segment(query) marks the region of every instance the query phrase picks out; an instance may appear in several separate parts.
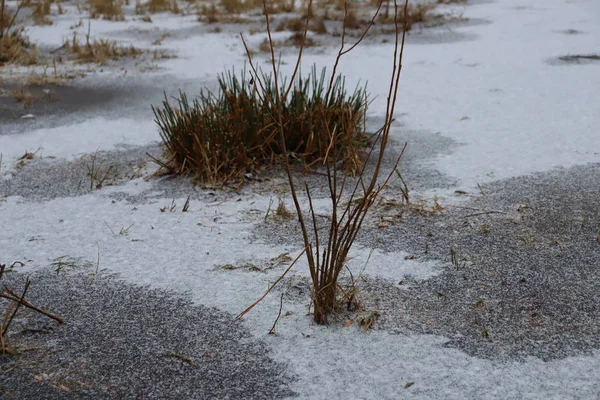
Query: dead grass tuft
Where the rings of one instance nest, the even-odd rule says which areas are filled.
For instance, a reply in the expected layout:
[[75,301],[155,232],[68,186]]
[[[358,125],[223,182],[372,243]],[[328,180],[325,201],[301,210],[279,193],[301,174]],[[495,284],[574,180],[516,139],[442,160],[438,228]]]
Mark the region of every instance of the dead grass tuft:
[[147,12],[151,13],[166,12],[170,12],[174,14],[179,14],[180,10],[178,5],[177,0],[149,0],[144,4],[142,4],[141,0],[136,0],[135,12],[139,15]]
[[117,21],[122,21],[125,19],[123,13],[123,8],[124,2],[121,0],[88,0],[90,15],[91,18],[100,18],[108,20]]
[[[198,18],[200,22],[214,23],[218,22],[227,23],[244,23],[248,21],[248,16],[257,14],[263,12],[263,4],[261,0],[222,0],[213,2],[209,5],[203,4],[198,11]],[[267,9],[270,14],[285,13],[290,13],[294,11],[294,0],[273,0],[268,2]]]
[[23,0],[19,4],[17,8],[14,12],[9,12],[6,4],[6,0],[0,0],[0,66],[7,64],[12,64],[29,65],[36,64],[38,56],[36,46],[31,44],[25,35],[22,27],[16,27],[15,22],[21,10],[25,4]]
[[[295,17],[282,20],[275,30],[280,32],[282,31],[303,32],[305,28],[306,24],[306,17]],[[323,34],[327,33],[327,29],[325,24],[323,18],[310,18],[308,26],[308,30],[318,34]]]
[[[362,164],[362,148],[369,142],[361,128],[367,100],[365,89],[357,88],[352,95],[347,95],[343,79],[340,75],[335,79],[329,100],[325,101],[325,69],[319,76],[315,66],[306,78],[298,77],[282,105],[287,152],[283,150],[277,135],[277,127],[273,120],[273,106],[266,97],[258,95],[254,88],[253,80],[247,79],[243,73],[240,79],[230,72],[219,77],[220,89],[217,94],[201,92],[200,97],[190,103],[184,93],[180,93],[175,107],[166,98],[161,109],[153,107],[155,119],[161,130],[161,136],[167,151],[167,158],[159,163],[171,172],[191,174],[204,184],[214,184],[232,181],[243,182],[245,173],[255,171],[261,167],[271,165],[285,156],[308,167],[324,159],[329,152],[337,154],[336,163],[349,174],[356,173]],[[260,78],[268,85],[264,88],[274,97],[276,88],[272,79],[265,75]],[[328,132],[336,132],[334,143]]]
[[[408,30],[411,30],[415,24],[430,22],[442,18],[441,14],[433,12],[438,5],[434,3],[418,3],[416,4],[410,4],[407,8],[405,13],[404,9],[398,16],[400,23],[405,24]],[[394,23],[394,17],[393,13],[390,13],[390,4],[388,0],[386,7],[385,12],[380,15],[380,22],[387,23]]]
[[89,34],[86,38],[85,44],[80,42],[75,31],[72,38],[64,41],[63,48],[69,51],[75,60],[82,63],[97,63],[103,66],[109,60],[115,60],[120,58],[129,57],[135,58],[143,52],[133,46],[124,47],[117,45],[117,42],[105,39],[90,39]]
[[33,4],[32,9],[32,14],[33,20],[35,25],[52,25],[52,21],[49,17],[51,9],[51,0],[39,0]]
[[[113,185],[120,177],[119,167],[115,165],[107,165],[102,161],[98,159],[98,155],[96,151],[94,154],[83,156],[81,160],[84,169],[89,180],[89,191],[98,190],[105,186]],[[80,182],[79,186],[83,187],[83,182]]]
[[275,217],[279,219],[285,220],[290,219],[294,216],[294,213],[289,210],[288,209],[283,201],[284,200],[279,199],[278,207],[275,211]]

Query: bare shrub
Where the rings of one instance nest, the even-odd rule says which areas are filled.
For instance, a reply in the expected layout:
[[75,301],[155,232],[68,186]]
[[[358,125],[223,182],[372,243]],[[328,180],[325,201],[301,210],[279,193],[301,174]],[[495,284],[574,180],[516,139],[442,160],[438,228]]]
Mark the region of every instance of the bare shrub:
[[[340,298],[338,279],[346,265],[347,257],[368,212],[396,170],[402,153],[398,158],[392,170],[386,175],[380,176],[388,142],[397,96],[402,63],[405,36],[408,28],[408,21],[405,17],[400,25],[401,16],[408,13],[408,0],[406,0],[402,8],[394,1],[394,12],[395,38],[393,66],[387,99],[385,122],[373,142],[367,158],[377,149],[372,171],[367,173],[363,163],[358,171],[358,178],[355,183],[351,184],[349,197],[342,202],[348,182],[347,177],[341,173],[339,161],[344,157],[342,148],[336,146],[340,127],[334,123],[329,123],[326,114],[322,113],[319,117],[325,121],[320,124],[325,131],[321,134],[329,138],[331,149],[326,154],[324,162],[326,168],[331,210],[327,232],[323,237],[317,225],[317,215],[313,206],[311,192],[306,184],[304,188],[308,202],[308,211],[302,208],[299,198],[297,184],[293,175],[289,157],[283,157],[291,194],[301,229],[304,246],[302,254],[306,254],[312,282],[312,291],[315,323],[326,324],[330,321],[330,316],[338,311]],[[288,153],[286,138],[286,123],[284,117],[284,109],[291,86],[280,88],[276,63],[274,42],[271,33],[270,19],[265,3],[265,18],[270,45],[273,80],[276,86],[274,91],[266,90],[267,84],[255,68],[250,51],[244,41],[250,63],[253,70],[253,80],[257,82],[260,93],[274,108],[272,123],[276,126],[283,155]],[[373,24],[383,4],[379,3],[377,10],[361,36],[353,45],[349,46],[345,43],[346,31],[344,27],[339,51],[335,61],[329,85],[323,97],[327,103],[331,96],[335,96],[335,79],[337,68],[342,57],[352,51],[363,39]],[[298,72],[303,53],[301,45],[298,55],[292,81]],[[238,316],[239,319],[258,303],[256,302]],[[307,20],[304,31],[305,39],[308,24]],[[308,4],[308,16],[313,1]],[[345,21],[348,16],[348,10],[346,6]]]

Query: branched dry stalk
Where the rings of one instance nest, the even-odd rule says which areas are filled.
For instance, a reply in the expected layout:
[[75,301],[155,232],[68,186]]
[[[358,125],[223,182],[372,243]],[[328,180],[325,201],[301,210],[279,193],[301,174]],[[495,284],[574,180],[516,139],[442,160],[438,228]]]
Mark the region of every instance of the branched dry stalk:
[[34,305],[25,299],[28,290],[30,285],[31,281],[27,278],[24,289],[21,295],[19,295],[5,285],[4,289],[0,292],[0,298],[2,298],[10,301],[8,306],[0,323],[0,354],[16,354],[16,352],[10,344],[10,341],[8,335],[8,331],[13,320],[22,306],[28,308],[57,321],[58,323],[63,324],[64,320],[57,316],[46,311],[41,308]]
[[17,17],[19,13],[25,4],[25,0],[20,1],[16,10],[12,15],[13,16],[8,15],[9,20],[5,20],[7,7],[5,5],[6,0],[1,0],[0,5],[0,39],[10,34],[10,30],[14,25]]
[[[311,192],[305,183],[305,189],[309,204],[309,213],[302,210],[298,196],[298,192],[289,159],[285,141],[285,127],[283,121],[283,106],[292,88],[300,66],[311,13],[312,0],[308,1],[305,25],[295,67],[287,88],[280,89],[278,71],[275,59],[275,52],[267,3],[263,0],[263,5],[271,56],[271,64],[275,89],[275,99],[271,98],[266,86],[256,68],[247,45],[242,34],[242,40],[246,50],[254,81],[258,83],[259,90],[258,94],[274,106],[275,114],[273,119],[278,128],[283,156],[282,160],[287,174],[291,194],[301,228],[304,245],[313,286],[314,321],[320,324],[327,324],[331,314],[338,310],[338,278],[344,267],[350,250],[369,210],[396,170],[406,144],[389,173],[380,183],[381,168],[387,146],[397,98],[408,19],[404,18],[403,26],[399,23],[402,13],[407,14],[409,0],[405,0],[403,7],[398,5],[398,0],[394,0],[394,9],[395,38],[393,66],[387,99],[385,121],[383,127],[377,132],[376,137],[361,168],[356,183],[350,193],[350,199],[342,209],[340,205],[347,181],[346,177],[340,178],[341,172],[336,147],[337,131],[340,127],[330,127],[328,123],[323,124],[329,129],[330,145],[323,162],[327,169],[328,186],[332,212],[327,236],[322,241],[317,226],[317,215],[313,206]],[[369,24],[357,41],[353,45],[346,47],[346,24],[348,17],[348,8],[346,3],[345,10],[344,27],[341,39],[341,45],[335,61],[324,103],[327,104],[332,94],[334,80],[341,58],[356,48],[363,40],[372,26],[383,4],[382,0]],[[375,166],[373,172],[367,173],[365,168],[377,144],[379,145]],[[264,296],[237,317],[239,318],[266,296],[267,292]],[[309,231],[315,238],[311,241]]]

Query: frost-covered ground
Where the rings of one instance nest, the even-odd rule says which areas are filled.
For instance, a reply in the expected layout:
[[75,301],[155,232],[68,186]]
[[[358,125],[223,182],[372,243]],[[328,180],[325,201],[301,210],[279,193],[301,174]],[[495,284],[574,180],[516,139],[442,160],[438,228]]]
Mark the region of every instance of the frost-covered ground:
[[[413,30],[408,38],[393,138],[396,149],[408,141],[408,151],[401,165],[415,203],[421,198],[430,208],[435,195],[445,211],[433,215],[381,205],[359,239],[349,266],[364,275],[360,286],[366,310],[381,313],[373,331],[365,332],[356,325],[360,315],[349,313],[330,327],[314,326],[308,313],[307,269],[303,261],[293,268],[290,278],[236,325],[229,321],[257,299],[289,264],[281,254],[297,255],[301,247],[293,222],[264,216],[279,196],[290,205],[284,182],[277,179],[223,192],[199,189],[180,179],[146,179],[154,170],[145,153],[160,155],[159,138],[150,107],[181,88],[189,93],[216,86],[216,75],[229,67],[243,68],[245,59],[237,25],[224,25],[220,33],[196,21],[195,16],[153,15],[151,24],[130,18],[127,22],[91,21],[90,34],[150,49],[157,46],[176,55],[172,59],[127,61],[105,67],[59,66],[86,74],[69,86],[50,88],[57,101],[35,103],[25,110],[11,105],[0,116],[0,263],[25,262],[9,279],[19,288],[26,273],[32,276],[32,300],[67,319],[65,327],[39,328],[46,322],[30,314],[18,326],[41,331],[13,335],[36,349],[1,365],[0,388],[18,398],[241,398],[481,399],[600,399],[600,271],[600,133],[600,61],[572,56],[600,54],[600,3],[594,0],[474,1],[444,8],[467,20]],[[375,37],[345,57],[340,68],[350,84],[365,80],[374,99],[368,115],[373,126],[383,117],[392,45]],[[74,7],[49,26],[27,28],[31,39],[48,49],[57,49],[74,30],[85,36],[87,25],[70,29],[80,18]],[[326,43],[307,52],[303,65],[331,66],[336,48]],[[88,171],[94,158],[99,166],[115,166],[107,187],[91,191]],[[31,70],[4,66],[1,75],[8,81],[29,74]],[[293,66],[293,54],[285,50],[282,70]],[[249,35],[249,45],[258,47],[265,34]],[[269,334],[282,300],[282,314],[273,336]],[[178,358],[163,354],[179,354],[192,361],[197,369]],[[26,152],[36,152],[34,160],[18,160]],[[60,261],[75,265],[54,273]],[[385,196],[388,201],[399,195],[394,187]],[[189,211],[181,212],[189,196]],[[458,256],[452,265],[450,251]]]

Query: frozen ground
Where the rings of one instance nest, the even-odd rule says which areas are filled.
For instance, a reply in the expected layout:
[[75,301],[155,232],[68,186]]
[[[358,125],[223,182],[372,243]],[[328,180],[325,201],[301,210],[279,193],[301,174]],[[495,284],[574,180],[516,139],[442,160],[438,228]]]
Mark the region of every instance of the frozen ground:
[[[92,21],[91,33],[148,48],[166,32],[160,48],[174,52],[178,57],[149,63],[124,62],[90,71],[71,85],[50,88],[50,94],[25,110],[0,97],[0,263],[25,262],[25,266],[7,274],[7,282],[20,289],[27,275],[33,279],[29,299],[66,319],[64,327],[26,312],[16,323],[12,339],[30,348],[17,359],[0,361],[0,396],[29,399],[78,398],[159,398],[562,399],[600,399],[600,275],[600,133],[600,63],[587,56],[600,54],[600,3],[594,0],[474,1],[446,8],[468,20],[412,31],[408,39],[394,137],[396,147],[408,141],[408,150],[401,166],[415,202],[424,201],[424,211],[399,209],[397,188],[392,187],[359,238],[349,267],[364,274],[359,286],[366,311],[378,311],[380,316],[369,333],[347,322],[365,316],[350,312],[338,323],[324,328],[310,322],[306,265],[301,261],[284,284],[237,324],[233,317],[259,297],[290,263],[281,254],[297,255],[301,247],[293,222],[264,217],[271,201],[290,200],[280,179],[225,191],[202,190],[181,179],[146,179],[154,169],[145,153],[161,154],[150,105],[181,88],[192,94],[204,86],[215,88],[215,75],[232,65],[242,69],[244,58],[235,25],[226,25],[219,34],[189,16],[156,15],[153,23]],[[369,111],[373,127],[382,118],[391,46],[376,37],[347,57],[340,67],[351,83],[367,80],[375,99]],[[47,49],[57,48],[79,18],[73,8],[49,27],[30,27],[29,35]],[[334,48],[326,44],[308,51],[304,64],[331,65]],[[112,170],[103,188],[95,191],[88,175],[92,161]],[[4,85],[30,72],[3,66]],[[428,214],[435,195],[445,210]],[[282,300],[282,314],[273,336],[269,334]],[[251,45],[258,46],[264,34],[249,35]],[[292,65],[292,55],[284,54],[284,69]],[[33,160],[18,160],[26,152],[36,152]],[[318,188],[319,180],[310,176],[310,184]],[[190,210],[181,212],[189,196]]]

